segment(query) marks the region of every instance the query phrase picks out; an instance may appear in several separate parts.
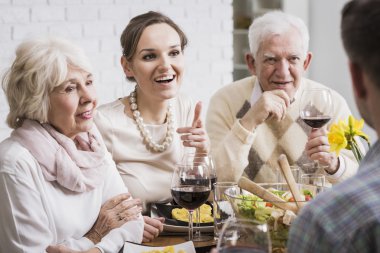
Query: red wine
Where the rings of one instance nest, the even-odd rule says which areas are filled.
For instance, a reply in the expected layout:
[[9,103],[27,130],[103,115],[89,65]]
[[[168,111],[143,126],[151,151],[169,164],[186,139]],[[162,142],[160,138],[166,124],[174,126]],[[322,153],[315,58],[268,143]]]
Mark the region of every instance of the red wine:
[[302,120],[308,125],[313,128],[320,128],[326,124],[326,123],[330,121],[331,117],[329,116],[316,116],[314,117],[302,117]]
[[210,188],[205,186],[179,186],[181,187],[176,187],[171,189],[171,193],[175,201],[181,206],[189,210],[193,210],[199,207],[206,202],[209,196],[210,192]]
[[218,180],[216,179],[218,178],[214,177],[209,179],[199,178],[187,178],[185,179],[181,178],[181,184],[188,185],[206,186],[208,186],[208,182],[210,181],[210,186],[212,191],[214,187],[213,184]]
[[267,253],[267,251],[261,249],[257,249],[252,247],[234,246],[228,246],[224,248],[223,247],[220,251],[219,249],[219,253]]

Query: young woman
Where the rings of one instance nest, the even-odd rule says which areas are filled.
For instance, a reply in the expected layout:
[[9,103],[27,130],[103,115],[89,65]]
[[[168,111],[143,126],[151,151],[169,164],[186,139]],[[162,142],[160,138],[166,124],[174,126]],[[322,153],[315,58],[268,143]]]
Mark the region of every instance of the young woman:
[[[133,18],[126,27],[121,36],[121,45],[123,49],[121,64],[127,79],[135,83],[135,89],[130,95],[100,107],[96,116],[95,121],[115,162],[123,180],[134,198],[138,198],[142,200],[144,211],[148,211],[150,203],[166,201],[171,198],[170,187],[171,177],[177,162],[179,162],[185,147],[190,147],[201,153],[209,152],[209,141],[200,119],[201,103],[193,104],[190,99],[179,94],[184,72],[184,49],[187,43],[187,38],[181,29],[170,19],[164,15],[152,11]],[[145,216],[145,221],[150,223]]]

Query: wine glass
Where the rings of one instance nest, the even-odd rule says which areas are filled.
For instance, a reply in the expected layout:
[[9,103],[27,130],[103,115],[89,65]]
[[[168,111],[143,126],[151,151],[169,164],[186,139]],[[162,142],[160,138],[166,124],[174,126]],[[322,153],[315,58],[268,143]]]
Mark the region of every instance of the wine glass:
[[[330,121],[332,117],[333,111],[333,104],[331,92],[328,88],[307,88],[301,93],[300,108],[300,118],[308,125],[312,128],[312,132],[322,127]],[[315,166],[319,167],[319,161],[314,161]]]
[[300,118],[308,125],[314,129],[321,128],[330,121],[333,113],[333,103],[330,89],[324,88],[309,88],[311,89],[306,89],[302,92],[301,96],[300,105]]
[[233,253],[237,252],[244,253],[242,252],[259,253],[271,253],[271,242],[267,224],[261,224],[253,220],[233,218],[229,218],[224,225],[220,236],[218,241],[217,248],[219,253]]
[[[201,163],[205,163],[209,170],[211,187],[211,193],[213,190],[214,184],[217,180],[216,170],[214,164],[211,154],[205,153],[188,152],[183,155],[182,159],[182,163],[186,164]],[[196,242],[204,241],[208,241],[213,239],[213,237],[212,236],[204,235],[201,234],[200,225],[201,224],[200,217],[200,208],[196,208],[196,231],[194,236],[193,237],[193,241],[198,241]]]
[[177,164],[176,168],[173,174],[171,184],[171,193],[176,203],[182,207],[187,209],[189,213],[189,233],[188,240],[191,241],[193,240],[193,223],[192,216],[195,209],[199,207],[206,202],[210,194],[211,188],[211,184],[209,172],[207,165],[204,163],[197,163],[195,162],[191,164]]

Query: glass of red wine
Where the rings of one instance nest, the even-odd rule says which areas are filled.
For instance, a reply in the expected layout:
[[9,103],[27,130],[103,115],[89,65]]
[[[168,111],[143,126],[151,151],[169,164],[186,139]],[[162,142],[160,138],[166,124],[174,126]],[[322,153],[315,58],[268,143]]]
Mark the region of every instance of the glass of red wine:
[[272,253],[269,231],[266,223],[262,224],[250,219],[229,218],[223,227],[218,241],[217,248],[219,253]]
[[[205,153],[188,152],[183,155],[182,159],[182,163],[188,164],[199,163],[205,163],[208,168],[210,176],[211,186],[211,193],[213,190],[214,184],[217,180],[216,169],[211,154]],[[201,234],[201,230],[200,227],[201,223],[200,216],[200,208],[196,208],[196,231],[193,237],[193,241],[198,241],[196,242],[204,241],[208,241],[213,239],[213,237],[208,235],[205,235]]]
[[311,89],[306,89],[302,92],[300,102],[300,118],[308,125],[314,129],[317,129],[322,127],[330,121],[333,113],[333,103],[330,89],[324,88],[309,88]]
[[[330,89],[326,88],[307,88],[301,93],[300,106],[300,118],[308,125],[312,128],[312,132],[324,126],[331,120],[333,112],[333,104],[332,97]],[[315,166],[319,167],[319,161],[314,161]]]
[[206,202],[210,194],[211,188],[211,183],[209,171],[208,166],[204,163],[199,163],[195,162],[190,164],[188,163],[181,164],[177,164],[176,168],[173,174],[171,184],[171,192],[172,196],[176,203],[185,208],[189,211],[189,224],[188,222],[189,229],[188,240],[191,241],[193,240],[193,211],[199,207]]

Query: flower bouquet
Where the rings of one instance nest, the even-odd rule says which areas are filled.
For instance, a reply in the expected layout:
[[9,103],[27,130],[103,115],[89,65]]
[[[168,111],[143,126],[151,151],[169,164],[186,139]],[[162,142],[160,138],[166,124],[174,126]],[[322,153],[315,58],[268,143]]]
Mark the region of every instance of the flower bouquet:
[[357,161],[359,162],[363,159],[363,154],[361,150],[358,145],[356,137],[357,136],[363,139],[367,142],[369,148],[370,146],[369,137],[362,130],[364,123],[363,119],[359,120],[355,119],[351,114],[346,122],[341,120],[337,123],[331,125],[328,135],[328,141],[330,145],[330,151],[335,152],[338,156],[342,149],[346,149],[352,151]]

